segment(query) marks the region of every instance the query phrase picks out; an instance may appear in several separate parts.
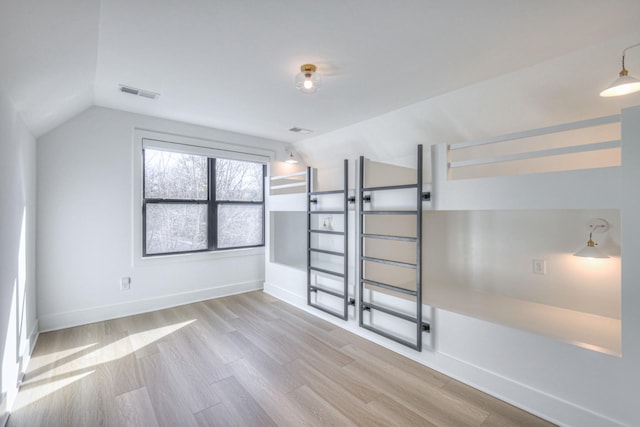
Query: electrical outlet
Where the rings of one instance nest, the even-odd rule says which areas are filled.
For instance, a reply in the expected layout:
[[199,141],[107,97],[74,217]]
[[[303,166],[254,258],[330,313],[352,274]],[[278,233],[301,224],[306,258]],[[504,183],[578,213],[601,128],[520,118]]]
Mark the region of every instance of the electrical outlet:
[[546,275],[546,261],[542,259],[534,259],[532,265],[533,263],[533,274],[544,275]]
[[129,277],[122,277],[120,280],[120,290],[123,291],[129,291],[130,289],[131,282],[131,278]]

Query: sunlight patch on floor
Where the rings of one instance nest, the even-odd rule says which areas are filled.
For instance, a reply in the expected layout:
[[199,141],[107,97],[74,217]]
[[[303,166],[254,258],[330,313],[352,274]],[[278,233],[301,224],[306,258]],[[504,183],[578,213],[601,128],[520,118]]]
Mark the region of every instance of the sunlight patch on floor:
[[127,356],[197,321],[194,319],[174,324],[130,334],[111,343],[101,346],[98,342],[36,356],[31,360],[29,372],[21,388],[16,402],[13,411],[26,407],[49,395],[73,383],[91,375],[104,364],[110,363]]
[[21,389],[12,411],[13,412],[29,406],[30,405],[44,397],[59,390],[94,373],[95,369],[90,371],[84,372],[74,375],[64,376],[59,379],[47,381],[39,384],[35,386]]
[[131,343],[131,352],[139,350],[146,346],[171,334],[178,330],[184,328],[197,320],[194,319],[162,327],[131,334],[127,338]]

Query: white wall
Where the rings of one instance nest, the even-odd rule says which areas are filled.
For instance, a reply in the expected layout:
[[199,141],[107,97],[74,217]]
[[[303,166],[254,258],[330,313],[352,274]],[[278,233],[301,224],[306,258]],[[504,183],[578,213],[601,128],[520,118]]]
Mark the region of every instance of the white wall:
[[[334,168],[336,159],[353,159],[365,154],[369,159],[413,166],[416,144],[428,145],[461,142],[619,113],[622,108],[637,105],[639,95],[606,99],[598,96],[598,92],[609,85],[617,76],[622,48],[640,41],[640,31],[625,37],[619,38],[551,60],[416,103],[335,131],[309,138],[294,144],[296,150],[309,166],[320,168]],[[428,165],[429,149],[425,149],[425,177],[429,174]],[[469,64],[468,72],[473,74],[473,64]],[[636,68],[629,74],[639,74],[640,70]],[[637,49],[633,58],[628,60],[637,61]],[[526,52],[513,53],[526,55]]]
[[[640,267],[632,261],[622,263],[622,357],[611,356],[581,348],[546,337],[476,319],[444,310],[436,310],[434,319],[436,352],[416,353],[374,336],[369,338],[463,381],[561,424],[575,426],[640,425],[640,415],[637,410],[637,386],[640,382],[640,313],[640,288],[636,285]],[[620,48],[638,41],[640,32],[553,60],[409,106],[346,128],[297,143],[295,147],[310,166],[334,168],[335,158],[356,158],[360,156],[406,165],[413,165],[415,144],[454,143],[618,113],[624,108],[640,104],[640,94],[614,99],[601,99],[595,91],[584,88],[606,87],[611,81],[611,70],[619,60]],[[621,237],[623,257],[627,260],[639,259],[640,251],[636,236],[640,235],[640,227],[637,223],[640,207],[636,197],[640,166],[640,113],[637,109],[627,111],[623,133],[623,188],[612,187],[611,194],[621,190],[623,197],[600,193],[593,194],[593,203],[578,206],[568,197],[564,206],[550,206],[545,200],[523,193],[527,209],[621,208]],[[610,204],[612,199],[623,200],[622,207]],[[532,185],[538,179],[544,180],[544,173],[529,180]],[[587,187],[579,191],[581,198],[590,191]],[[483,198],[480,191],[468,200]],[[496,191],[491,197],[498,201],[501,195]],[[577,99],[576,103],[567,104],[565,99]],[[362,334],[350,324],[342,325]],[[299,298],[290,297],[291,302],[300,302]],[[284,298],[291,295],[284,292],[278,295]],[[549,188],[548,181],[541,188]]]
[[[41,330],[48,330],[146,311],[193,301],[260,288],[264,279],[264,248],[233,251],[214,254],[196,254],[143,259],[134,250],[134,239],[140,238],[134,226],[136,215],[140,215],[140,208],[134,206],[134,128],[261,148],[284,154],[284,144],[278,142],[103,108],[93,107],[38,139],[38,277],[38,310]],[[120,277],[131,277],[131,291],[119,291]]]
[[[605,207],[611,209],[610,199],[622,200],[620,208],[621,226],[610,238],[614,239],[613,249],[617,246],[615,233],[619,230],[622,258],[632,261],[622,263],[622,356],[613,356],[573,345],[556,339],[441,309],[434,309],[432,317],[434,348],[418,353],[360,329],[354,316],[346,323],[304,306],[304,277],[283,269],[269,271],[265,290],[314,314],[392,349],[424,364],[561,425],[585,427],[620,426],[640,426],[640,414],[637,410],[637,386],[640,382],[640,310],[640,289],[637,285],[637,279],[640,275],[640,265],[634,261],[640,256],[640,243],[636,237],[640,234],[640,226],[636,223],[640,214],[640,203],[635,196],[640,178],[640,106],[623,112],[623,149],[622,186],[616,187],[620,180],[614,179],[609,190],[618,195],[606,198]],[[289,200],[282,208],[292,209],[303,204],[302,200]],[[571,206],[575,208],[594,209],[599,199],[595,199],[587,206]],[[525,208],[535,209],[535,200],[530,200]],[[581,217],[575,219],[577,228],[583,228]],[[609,218],[616,228],[615,215]],[[562,194],[556,194],[551,200],[562,198]],[[604,215],[607,211],[592,211]],[[565,236],[574,235],[568,229]],[[281,202],[271,200],[272,206]],[[522,277],[530,278],[529,271]],[[541,203],[548,210],[548,204]]]
[[636,236],[640,236],[640,199],[636,197],[640,180],[640,106],[623,111],[623,120],[624,124],[622,131],[623,141],[622,184],[619,190],[623,195],[621,217],[623,234],[622,235],[623,253],[628,262],[623,262],[622,269],[622,334],[623,356],[620,362],[619,369],[610,380],[618,387],[613,387],[614,393],[607,397],[607,401],[613,402],[621,407],[621,419],[628,420],[628,425],[640,425],[640,412],[637,407],[638,385],[640,381],[640,309],[640,287],[637,282],[640,277],[640,265],[637,261],[640,257],[640,242]]
[[35,251],[36,163],[35,140],[29,132],[9,99],[0,91],[0,356],[1,360],[0,383],[0,425],[2,425],[6,410],[10,408],[17,393],[17,380],[27,361],[37,333],[35,281]]
[[[564,308],[620,319],[620,223],[618,210],[556,210],[528,210],[436,211],[426,213],[425,266],[426,284],[442,287],[461,287]],[[593,238],[611,258],[596,263],[571,255],[585,246],[590,233],[585,225],[591,218],[605,218],[610,226],[608,233],[594,234]],[[545,260],[546,274],[533,274],[533,259]]]

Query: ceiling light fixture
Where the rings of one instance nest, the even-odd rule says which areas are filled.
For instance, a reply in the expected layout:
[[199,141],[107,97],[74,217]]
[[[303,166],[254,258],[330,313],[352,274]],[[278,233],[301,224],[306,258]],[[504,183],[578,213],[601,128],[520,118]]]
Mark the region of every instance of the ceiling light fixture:
[[293,164],[297,164],[298,162],[298,161],[292,149],[289,149],[288,152],[287,158],[285,161],[286,163]]
[[607,254],[602,251],[592,239],[592,233],[603,233],[607,231],[609,227],[609,225],[606,220],[602,219],[591,219],[587,225],[590,231],[589,239],[585,247],[574,254],[574,256],[580,257],[591,258],[610,258]]
[[606,89],[599,93],[601,97],[612,97],[630,94],[640,91],[640,80],[628,75],[628,71],[625,67],[625,58],[627,50],[640,46],[640,42],[628,47],[623,50],[622,59],[622,69],[619,74],[619,77]]
[[296,87],[300,92],[305,93],[313,93],[317,91],[320,86],[321,80],[319,75],[316,71],[316,66],[312,64],[305,64],[300,67],[301,72],[297,74],[295,79],[296,83]]

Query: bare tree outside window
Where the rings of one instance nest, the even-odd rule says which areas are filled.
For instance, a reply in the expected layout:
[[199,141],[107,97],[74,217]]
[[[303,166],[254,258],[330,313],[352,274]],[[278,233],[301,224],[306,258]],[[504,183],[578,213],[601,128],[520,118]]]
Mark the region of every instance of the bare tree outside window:
[[263,188],[264,164],[234,160],[209,158],[205,156],[145,148],[144,153],[144,209],[145,255],[153,255],[258,246],[264,245],[264,193]]
[[144,159],[145,163],[145,181],[144,186],[146,198],[165,199],[200,200],[208,200],[208,166],[207,157],[194,155],[149,149],[145,149]]
[[218,201],[246,201],[261,202],[263,199],[263,165],[244,161],[231,160],[225,159],[216,159],[216,197]]
[[225,248],[263,245],[263,225],[264,211],[263,204],[233,203],[237,202],[263,202],[263,168],[261,164],[232,160],[216,159],[216,198],[219,203],[217,212],[218,216],[217,237],[218,248]]
[[208,249],[207,232],[207,205],[169,204],[147,204],[146,249],[147,254],[173,253],[203,250]]

